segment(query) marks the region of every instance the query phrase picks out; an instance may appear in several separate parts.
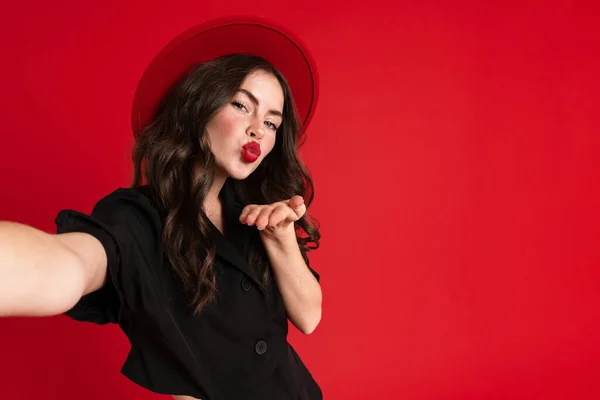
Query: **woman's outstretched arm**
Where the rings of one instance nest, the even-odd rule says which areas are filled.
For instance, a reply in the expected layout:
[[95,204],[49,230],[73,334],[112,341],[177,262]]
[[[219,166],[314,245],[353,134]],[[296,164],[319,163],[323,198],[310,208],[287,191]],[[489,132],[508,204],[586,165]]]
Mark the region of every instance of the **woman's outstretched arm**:
[[106,280],[107,262],[106,253],[101,243],[90,234],[80,233],[49,234],[27,225],[6,221],[0,221],[0,316],[46,316],[62,314],[72,308],[82,296],[102,287]]

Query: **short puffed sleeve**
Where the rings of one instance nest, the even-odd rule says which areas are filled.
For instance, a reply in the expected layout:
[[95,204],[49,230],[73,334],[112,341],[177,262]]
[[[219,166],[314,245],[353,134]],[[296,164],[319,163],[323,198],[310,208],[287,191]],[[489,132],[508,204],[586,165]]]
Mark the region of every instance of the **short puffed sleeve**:
[[120,188],[106,196],[96,203],[90,215],[70,209],[60,210],[55,219],[58,234],[70,232],[85,232],[98,239],[106,251],[108,263],[107,268],[108,282],[98,290],[83,296],[77,304],[64,314],[76,320],[100,324],[113,323],[120,323],[123,312],[135,309],[138,297],[137,293],[145,275],[139,271],[148,268],[148,263],[161,257],[160,252],[161,223],[159,213],[149,199],[139,189]]

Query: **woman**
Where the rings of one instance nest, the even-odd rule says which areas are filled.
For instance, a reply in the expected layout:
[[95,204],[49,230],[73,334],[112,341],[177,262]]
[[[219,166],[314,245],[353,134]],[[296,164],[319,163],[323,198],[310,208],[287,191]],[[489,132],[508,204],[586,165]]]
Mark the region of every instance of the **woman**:
[[[121,372],[134,382],[154,392],[173,395],[177,399],[322,399],[320,388],[287,340],[288,318],[302,333],[311,333],[320,322],[322,297],[318,274],[310,268],[306,252],[318,246],[320,234],[305,212],[312,198],[312,180],[297,157],[298,137],[311,115],[316,97],[314,65],[295,40],[261,21],[244,20],[210,21],[178,36],[153,61],[139,85],[134,102],[133,128],[137,138],[133,154],[135,174],[131,187],[118,189],[97,202],[90,217],[75,210],[61,210],[56,219],[57,235],[49,235],[31,227],[9,222],[0,222],[0,315],[54,315],[63,313],[75,319],[101,324],[118,323],[132,345]],[[291,91],[301,99],[296,108]],[[274,65],[290,72],[286,77]]]

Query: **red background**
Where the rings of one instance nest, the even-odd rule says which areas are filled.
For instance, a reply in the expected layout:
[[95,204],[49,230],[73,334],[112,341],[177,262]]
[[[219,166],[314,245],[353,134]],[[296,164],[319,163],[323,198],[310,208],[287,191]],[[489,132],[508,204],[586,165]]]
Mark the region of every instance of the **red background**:
[[[213,2],[106,1],[89,3],[71,0],[66,2],[22,1],[4,5],[0,18],[1,219],[19,221],[52,232],[54,215],[63,207],[89,212],[96,200],[117,187],[129,185],[131,136],[129,114],[136,83],[154,54],[176,34],[200,21],[231,14],[267,15],[297,33],[313,50],[321,76],[320,100],[303,153],[316,181],[316,198],[312,212],[322,223],[322,247],[310,259],[323,277],[324,313],[321,325],[311,337],[293,332],[291,339],[322,386],[327,399],[600,399],[600,211],[599,113],[598,108],[600,53],[597,3],[536,1],[470,2],[409,1],[394,5],[383,0],[339,3],[329,0],[290,3],[269,0]],[[0,319],[0,399],[159,399],[128,381],[118,373],[129,345],[116,326],[100,327],[59,316],[45,319]]]

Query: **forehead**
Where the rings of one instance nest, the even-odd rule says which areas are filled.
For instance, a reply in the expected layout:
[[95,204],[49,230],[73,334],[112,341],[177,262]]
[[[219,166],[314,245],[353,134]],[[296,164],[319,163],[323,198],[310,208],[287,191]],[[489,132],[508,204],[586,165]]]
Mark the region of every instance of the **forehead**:
[[246,77],[241,86],[241,88],[249,91],[257,98],[261,105],[271,108],[283,109],[284,101],[283,89],[277,78],[273,74],[259,70],[251,73]]

